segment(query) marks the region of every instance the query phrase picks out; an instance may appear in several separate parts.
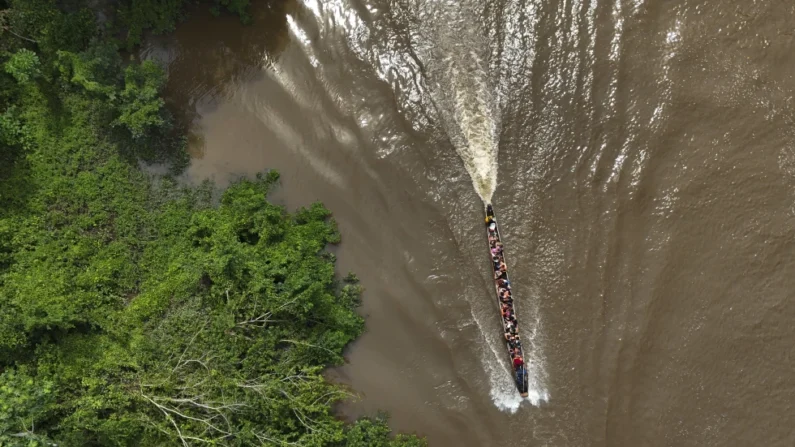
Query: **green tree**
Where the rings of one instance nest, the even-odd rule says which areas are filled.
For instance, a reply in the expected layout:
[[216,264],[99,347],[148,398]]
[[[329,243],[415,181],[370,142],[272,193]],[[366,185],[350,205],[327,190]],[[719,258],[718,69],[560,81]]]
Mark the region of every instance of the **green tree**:
[[159,94],[165,76],[154,63],[122,65],[115,42],[105,40],[82,2],[63,4],[45,0],[9,0],[0,27],[16,37],[2,41],[0,81],[0,445],[130,446],[207,444],[233,446],[297,444],[311,446],[423,446],[416,437],[391,437],[384,418],[364,419],[349,427],[334,417],[331,405],[350,396],[349,391],[323,380],[322,369],[342,362],[342,349],[363,331],[363,320],[356,312],[362,291],[353,274],[341,281],[335,277],[334,256],[325,249],[341,240],[329,210],[318,203],[291,213],[266,198],[279,179],[275,171],[237,182],[222,193],[209,184],[189,189],[168,178],[151,178],[138,168],[139,158],[184,153]]
[[160,128],[166,124],[163,110],[164,102],[159,95],[165,81],[164,72],[153,61],[145,61],[139,65],[135,64],[127,67],[125,71],[125,86],[120,97],[119,115],[115,122],[116,125],[123,125],[130,131],[133,138],[141,138],[155,129]]
[[80,87],[91,93],[103,96],[110,100],[116,100],[118,93],[118,87],[120,80],[120,72],[121,59],[115,46],[111,42],[93,45],[82,51],[76,53],[69,51],[58,51],[55,66],[58,70],[61,78],[76,87]]
[[40,61],[37,55],[32,51],[25,49],[21,49],[14,53],[11,57],[5,64],[5,68],[6,72],[13,76],[19,83],[24,84],[28,83],[40,76]]
[[421,447],[426,445],[425,441],[415,436],[399,435],[394,438],[390,437],[390,429],[387,424],[388,418],[386,414],[380,414],[374,418],[361,418],[346,430],[346,435],[344,443],[339,444],[349,447]]

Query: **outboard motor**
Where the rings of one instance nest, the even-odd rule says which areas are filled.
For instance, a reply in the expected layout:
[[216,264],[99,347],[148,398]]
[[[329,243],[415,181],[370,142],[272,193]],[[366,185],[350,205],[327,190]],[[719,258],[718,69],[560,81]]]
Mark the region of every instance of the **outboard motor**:
[[491,204],[488,204],[486,210],[486,212],[487,216],[492,217],[494,217],[494,213],[493,208]]

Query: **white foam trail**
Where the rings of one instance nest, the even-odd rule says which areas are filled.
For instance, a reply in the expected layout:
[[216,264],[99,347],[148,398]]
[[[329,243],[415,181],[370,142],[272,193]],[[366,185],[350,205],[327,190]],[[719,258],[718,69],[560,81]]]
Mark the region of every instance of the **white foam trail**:
[[437,111],[440,121],[472,180],[475,189],[485,203],[490,203],[497,184],[497,163],[500,126],[500,112],[497,95],[489,71],[489,45],[484,33],[472,19],[482,15],[480,2],[447,2],[420,2],[416,10],[418,28],[412,31],[412,46],[422,64],[429,98]]
[[[498,409],[512,414],[517,412],[524,400],[534,406],[538,406],[543,402],[548,402],[550,397],[543,383],[545,376],[543,358],[540,354],[540,350],[533,338],[526,339],[530,351],[526,356],[528,360],[527,367],[529,381],[527,398],[521,397],[512,378],[514,372],[507,366],[505,348],[500,338],[488,340],[487,336],[487,344],[489,352],[483,354],[482,361],[488,377],[490,389],[489,395],[495,405]],[[486,334],[493,331],[491,329],[487,331],[481,323],[480,318],[472,306],[472,317],[482,334]],[[538,333],[540,321],[536,316],[534,333]],[[488,315],[493,316],[491,311]]]
[[454,115],[461,138],[453,138],[456,149],[468,172],[478,193],[485,203],[490,203],[496,187],[498,167],[498,143],[499,139],[498,122],[498,111],[494,101],[492,91],[486,80],[487,76],[482,66],[482,62],[476,52],[472,51],[467,55],[470,59],[469,64],[463,64],[451,58],[449,71],[451,75]]
[[499,128],[499,110],[493,89],[490,84],[484,61],[481,56],[466,45],[462,45],[449,39],[441,38],[439,42],[451,41],[451,45],[442,45],[432,50],[429,56],[429,75],[432,79],[432,87],[431,95],[438,111],[443,125],[473,183],[475,189],[484,202],[490,203],[497,183]]

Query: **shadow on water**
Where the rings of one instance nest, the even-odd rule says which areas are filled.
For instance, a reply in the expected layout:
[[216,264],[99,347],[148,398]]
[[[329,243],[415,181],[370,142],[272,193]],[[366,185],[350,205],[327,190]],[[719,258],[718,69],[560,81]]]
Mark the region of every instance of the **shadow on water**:
[[151,36],[144,44],[140,52],[141,59],[154,59],[162,63],[168,75],[164,96],[168,108],[175,117],[176,124],[182,135],[187,135],[189,153],[192,158],[201,158],[204,154],[204,144],[199,122],[201,117],[215,109],[220,100],[230,94],[228,86],[247,81],[251,81],[263,76],[263,68],[272,66],[286,47],[289,40],[287,21],[287,12],[296,6],[292,0],[273,0],[250,6],[251,24],[243,25],[238,17],[227,13],[217,17],[212,14],[206,5],[195,5],[188,10],[189,19],[180,25],[173,34],[166,36]]

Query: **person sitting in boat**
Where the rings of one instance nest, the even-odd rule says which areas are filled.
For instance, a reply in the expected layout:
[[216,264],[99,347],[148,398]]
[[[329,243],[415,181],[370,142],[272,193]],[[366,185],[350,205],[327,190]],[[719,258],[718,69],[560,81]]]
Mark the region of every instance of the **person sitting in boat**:
[[489,232],[494,233],[496,230],[496,222],[492,221],[488,224],[488,228]]
[[498,241],[497,237],[495,235],[491,234],[488,236],[488,240],[491,246],[496,245],[496,244]]
[[510,289],[510,281],[507,279],[500,279],[497,281],[499,286],[504,288],[506,289]]
[[507,271],[507,267],[506,265],[503,261],[499,261],[499,270],[503,272],[505,272]]
[[518,368],[524,365],[524,362],[521,356],[515,356],[513,360],[513,364],[514,368]]
[[505,272],[497,270],[496,272],[495,270],[495,280],[502,278],[504,278]]
[[518,354],[520,351],[518,345],[516,340],[517,340],[516,336],[512,336],[510,340],[508,340],[508,342],[512,350],[516,351]]

